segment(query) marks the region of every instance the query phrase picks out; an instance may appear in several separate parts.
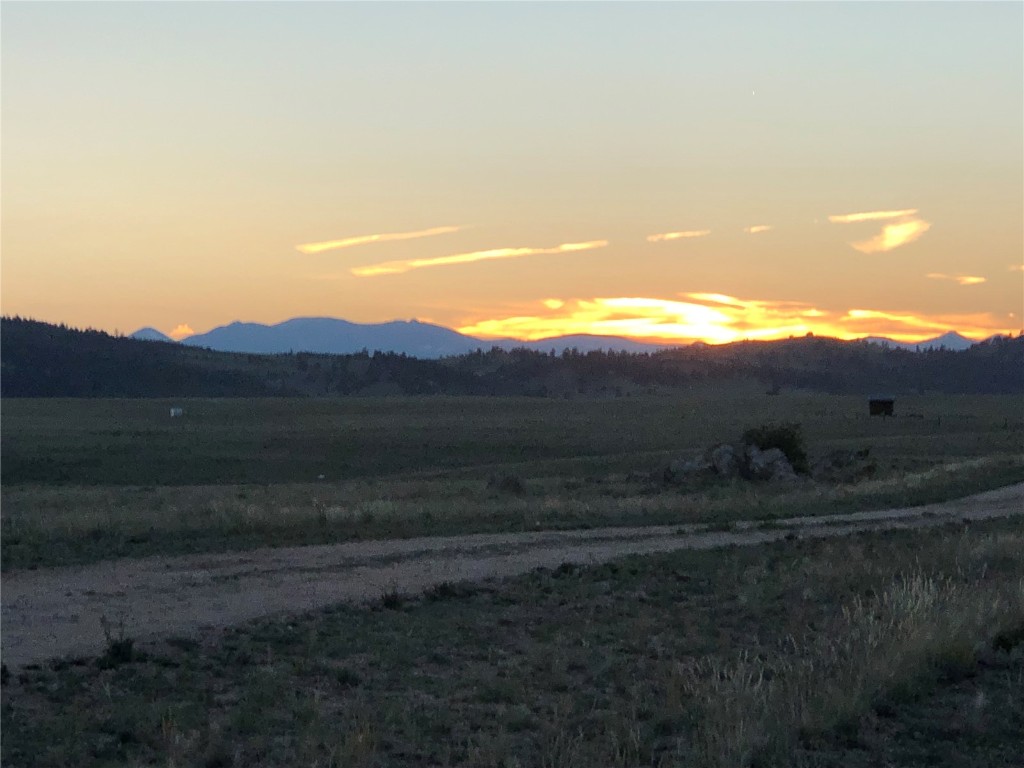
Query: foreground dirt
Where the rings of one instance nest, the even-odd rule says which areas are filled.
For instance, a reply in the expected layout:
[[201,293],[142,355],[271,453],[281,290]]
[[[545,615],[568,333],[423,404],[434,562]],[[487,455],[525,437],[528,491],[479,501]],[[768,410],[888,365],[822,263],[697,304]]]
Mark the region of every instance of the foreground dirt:
[[0,636],[4,664],[18,666],[57,657],[97,655],[105,645],[101,619],[123,627],[124,634],[141,641],[168,636],[195,636],[202,632],[237,624],[262,616],[307,611],[337,603],[379,599],[385,592],[418,592],[437,583],[503,577],[566,563],[602,562],[627,555],[760,544],[788,537],[830,537],[862,531],[920,527],[1024,514],[1024,483],[953,501],[912,508],[781,520],[766,528],[758,521],[735,523],[727,532],[699,526],[668,526],[478,535],[348,543],[336,545],[254,550],[235,553],[111,561],[87,566],[10,573],[3,576]]

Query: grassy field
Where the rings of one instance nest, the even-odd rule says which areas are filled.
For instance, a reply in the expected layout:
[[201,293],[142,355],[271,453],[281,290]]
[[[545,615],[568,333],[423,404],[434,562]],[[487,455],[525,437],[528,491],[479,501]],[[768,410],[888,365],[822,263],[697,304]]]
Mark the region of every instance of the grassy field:
[[[819,766],[896,764],[1013,766],[1024,751],[1024,715],[1019,694],[1024,671],[1024,535],[1015,521],[979,525],[633,558],[610,564],[539,571],[499,584],[448,584],[411,599],[386,594],[377,602],[281,620],[264,620],[199,641],[180,637],[139,649],[113,632],[107,653],[99,659],[68,659],[13,674],[2,700],[4,765],[333,766],[454,765],[477,766]],[[934,738],[923,719],[939,713],[946,738]]]
[[[822,446],[871,445],[880,460],[901,463],[900,469],[915,469],[932,463],[936,455],[954,459],[1022,449],[1024,417],[1019,396],[901,397],[896,419],[869,418],[864,398],[808,394],[784,394],[774,397],[743,391],[698,393],[685,397],[656,397],[566,401],[515,398],[245,399],[178,401],[146,400],[5,400],[2,404],[2,482],[5,487],[29,484],[119,486],[307,483],[323,475],[331,482],[365,478],[446,475],[480,477],[496,468],[513,468],[528,476],[599,473],[645,468],[663,456],[702,450],[713,442],[735,439],[744,429],[770,421],[799,421],[812,450]],[[169,419],[172,404],[185,408],[184,418]]]
[[[910,397],[899,400],[897,419],[868,418],[863,398],[735,391],[687,396],[564,401],[490,398],[413,398],[308,400],[7,400],[2,403],[2,564],[5,569],[82,562],[117,556],[191,552],[431,534],[701,521],[713,522],[927,503],[1024,479],[1024,418],[1019,397]],[[870,449],[875,475],[855,485],[696,482],[671,488],[645,478],[667,459],[698,454],[714,443],[737,439],[746,428],[773,421],[800,423],[812,458],[834,448]],[[488,483],[493,476],[513,476],[513,490]],[[184,418],[169,419],[170,405],[184,406]]]

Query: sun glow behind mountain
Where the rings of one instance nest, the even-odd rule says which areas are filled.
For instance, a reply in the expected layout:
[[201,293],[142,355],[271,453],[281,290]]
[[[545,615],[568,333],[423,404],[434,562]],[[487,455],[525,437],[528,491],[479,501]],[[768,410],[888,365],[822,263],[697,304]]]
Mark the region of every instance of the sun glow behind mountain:
[[770,340],[810,334],[845,339],[884,335],[898,341],[914,342],[954,328],[967,337],[979,340],[995,334],[1013,334],[1015,329],[1002,327],[990,313],[954,314],[928,316],[854,308],[840,313],[826,311],[804,303],[752,300],[718,294],[690,293],[675,299],[631,297],[580,299],[548,299],[511,316],[466,323],[456,328],[460,333],[487,338],[512,338],[534,340],[564,335],[583,334],[618,336],[648,342],[677,343],[699,341],[716,344],[746,340]]

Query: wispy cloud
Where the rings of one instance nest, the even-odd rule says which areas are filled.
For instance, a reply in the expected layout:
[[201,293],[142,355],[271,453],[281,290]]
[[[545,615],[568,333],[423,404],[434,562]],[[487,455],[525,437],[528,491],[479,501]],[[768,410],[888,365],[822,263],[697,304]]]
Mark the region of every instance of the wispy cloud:
[[357,236],[336,240],[296,245],[296,249],[300,252],[306,254],[314,254],[326,251],[341,249],[367,244],[415,239],[451,233],[459,231],[462,227],[456,226],[443,226],[410,232],[373,234]]
[[600,248],[608,245],[608,241],[598,240],[578,243],[568,243],[549,248],[530,248],[526,247],[510,248],[501,248],[428,258],[391,261],[369,266],[353,268],[351,274],[361,277],[369,277],[403,273],[416,269],[470,263],[489,260],[516,258],[527,256],[549,254],[562,254]]
[[907,221],[885,225],[881,233],[870,239],[851,243],[852,247],[862,253],[869,254],[889,251],[917,240],[932,227],[930,223],[923,220],[914,218]]
[[916,215],[919,209],[905,209],[901,210],[875,211],[836,215],[829,215],[828,220],[832,223],[857,223],[867,221],[884,220],[902,218]]
[[179,340],[194,335],[195,331],[187,324],[180,324],[173,329],[173,330],[169,332],[168,336],[176,340]]
[[674,298],[642,297],[607,297],[588,299],[549,299],[525,307],[512,316],[466,322],[457,329],[463,333],[485,337],[508,337],[529,340],[579,333],[620,336],[640,340],[677,343],[698,340],[713,343],[722,343],[747,339],[772,339],[813,334],[848,339],[881,334],[902,341],[917,341],[954,328],[973,339],[1011,331],[1000,326],[1002,321],[989,313],[962,315],[922,315],[908,312],[854,309],[845,313],[825,310],[803,302],[747,299],[714,293],[686,293]]
[[1024,264],[1009,265],[1009,270],[1012,271],[1024,272]]
[[1003,327],[999,319],[991,313],[949,314],[924,315],[907,312],[860,309],[851,309],[840,320],[843,325],[856,331],[858,335],[882,335],[901,341],[916,341],[955,329],[963,335],[971,338],[980,339],[996,334],[1011,334],[1014,330]]
[[884,220],[895,220],[883,227],[881,233],[869,239],[849,243],[855,250],[867,254],[886,252],[915,241],[931,228],[931,223],[917,216],[918,209],[876,211],[836,215],[831,215],[827,218],[833,223],[845,224]]
[[745,227],[743,231],[749,234],[756,234],[769,231],[774,228],[772,225],[755,225],[753,226]]
[[952,275],[941,273],[928,273],[926,276],[930,279],[954,281],[963,286],[978,285],[986,282],[986,278],[978,276],[958,275]]
[[658,242],[682,239],[704,237],[710,234],[711,230],[690,230],[688,231],[683,231],[654,234],[647,236],[646,240],[649,242]]

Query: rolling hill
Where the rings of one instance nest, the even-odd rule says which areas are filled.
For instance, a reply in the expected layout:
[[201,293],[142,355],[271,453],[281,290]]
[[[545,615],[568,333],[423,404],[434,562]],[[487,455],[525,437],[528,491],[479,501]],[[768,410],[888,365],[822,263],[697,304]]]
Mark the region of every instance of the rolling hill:
[[[933,349],[914,352],[858,341],[805,337],[769,342],[748,341],[716,346],[698,344],[655,352],[584,351],[577,346],[554,356],[544,349],[490,347],[440,359],[424,359],[396,353],[362,351],[344,355],[308,352],[267,354],[219,352],[192,345],[118,337],[7,316],[0,321],[0,394],[5,397],[221,397],[419,395],[522,395],[566,398],[666,393],[734,382],[755,383],[772,392],[783,387],[857,395],[880,391],[898,393],[1024,393],[1024,338],[996,337],[963,350]],[[433,334],[433,327],[420,328],[418,323],[400,330]]]

